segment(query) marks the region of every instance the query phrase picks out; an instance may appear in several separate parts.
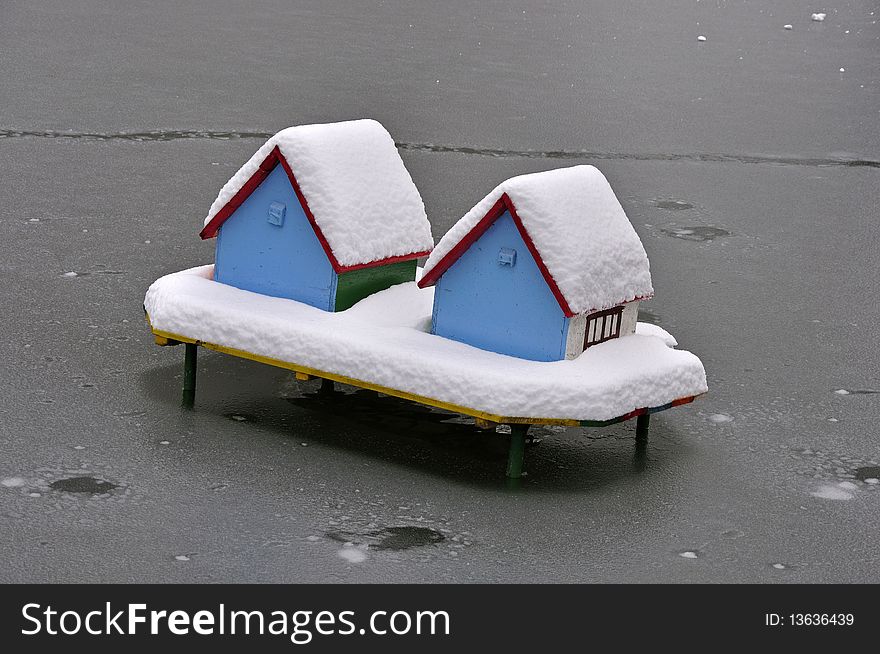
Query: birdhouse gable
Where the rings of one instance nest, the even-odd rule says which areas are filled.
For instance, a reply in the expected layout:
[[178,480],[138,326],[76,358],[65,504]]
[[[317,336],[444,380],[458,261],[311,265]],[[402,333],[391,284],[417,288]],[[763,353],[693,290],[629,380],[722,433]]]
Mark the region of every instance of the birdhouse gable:
[[604,176],[594,166],[576,166],[511,178],[498,186],[451,228],[434,249],[427,261],[419,285],[423,287],[435,284],[457,259],[504,213],[510,216],[548,287],[567,317],[604,310],[635,300],[647,299],[653,295],[648,259],[640,240]]
[[315,230],[306,215],[282,166],[275,166],[220,227],[216,238],[214,276],[216,281],[254,292],[297,300],[327,310],[334,310],[335,288],[338,277]]
[[543,274],[528,245],[510,212],[503,210],[456,259],[436,282],[434,309],[432,317],[432,333],[482,348],[532,360],[553,360],[561,358],[566,348],[568,322],[554,294],[543,279]]

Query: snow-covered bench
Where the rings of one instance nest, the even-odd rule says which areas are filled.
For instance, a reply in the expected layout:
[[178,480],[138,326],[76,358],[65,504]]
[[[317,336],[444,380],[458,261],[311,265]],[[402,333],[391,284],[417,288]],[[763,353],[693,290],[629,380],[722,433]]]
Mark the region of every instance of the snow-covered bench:
[[167,275],[154,282],[146,294],[145,307],[152,331],[159,345],[186,343],[184,398],[191,403],[194,399],[196,350],[198,346],[292,370],[301,378],[317,377],[369,389],[473,417],[481,427],[511,424],[511,444],[507,476],[518,477],[522,470],[523,446],[529,425],[601,426],[637,417],[637,437],[647,436],[649,414],[689,402],[707,390],[704,366],[694,354],[675,349],[675,338],[657,326],[640,322],[634,334],[595,345],[573,360],[537,362],[499,354],[430,334],[433,288],[419,289],[415,282],[403,283],[372,295],[343,312],[329,312],[292,300],[270,297],[214,281],[212,264]]

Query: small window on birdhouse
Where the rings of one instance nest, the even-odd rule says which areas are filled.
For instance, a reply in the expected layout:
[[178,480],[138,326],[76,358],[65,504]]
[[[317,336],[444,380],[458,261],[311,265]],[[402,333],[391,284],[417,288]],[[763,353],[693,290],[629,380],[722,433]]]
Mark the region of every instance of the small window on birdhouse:
[[587,316],[586,328],[584,344],[584,349],[596,344],[615,338],[619,337],[620,333],[623,306],[619,306],[614,308],[593,313]]

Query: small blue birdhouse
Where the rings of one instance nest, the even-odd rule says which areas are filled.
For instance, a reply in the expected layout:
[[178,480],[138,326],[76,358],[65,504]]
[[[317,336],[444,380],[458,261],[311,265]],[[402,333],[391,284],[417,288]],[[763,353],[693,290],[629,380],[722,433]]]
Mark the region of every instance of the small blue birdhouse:
[[376,121],[362,120],[341,123],[292,127],[276,134],[228,181],[210,209],[201,238],[216,238],[214,280],[249,291],[295,300],[329,311],[343,311],[363,298],[392,285],[415,280],[417,258],[429,254],[433,241],[423,202],[387,131]]
[[511,178],[500,185],[467,214],[440,240],[426,263],[419,287],[436,286],[431,324],[433,333],[487,350],[538,361],[551,361],[576,358],[587,348],[635,332],[639,301],[653,296],[648,260],[642,245],[605,177],[593,166],[578,166]]

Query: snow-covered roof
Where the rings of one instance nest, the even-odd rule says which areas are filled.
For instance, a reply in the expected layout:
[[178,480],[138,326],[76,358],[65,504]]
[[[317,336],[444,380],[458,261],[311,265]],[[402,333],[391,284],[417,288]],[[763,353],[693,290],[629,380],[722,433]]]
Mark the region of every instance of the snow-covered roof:
[[624,302],[651,297],[653,293],[648,259],[643,246],[604,175],[593,166],[581,165],[511,178],[501,183],[453,226],[438,243],[427,261],[419,286],[432,285],[504,211],[509,211],[550,287],[567,316],[609,308]]
[[201,234],[204,239],[215,236],[220,226],[250,194],[279,162],[283,165],[324,248],[337,271],[370,265],[390,259],[407,259],[427,254],[433,246],[430,224],[420,195],[401,159],[390,135],[379,122],[365,119],[345,122],[290,127],[275,134],[247,161],[223,187],[210,209]]

